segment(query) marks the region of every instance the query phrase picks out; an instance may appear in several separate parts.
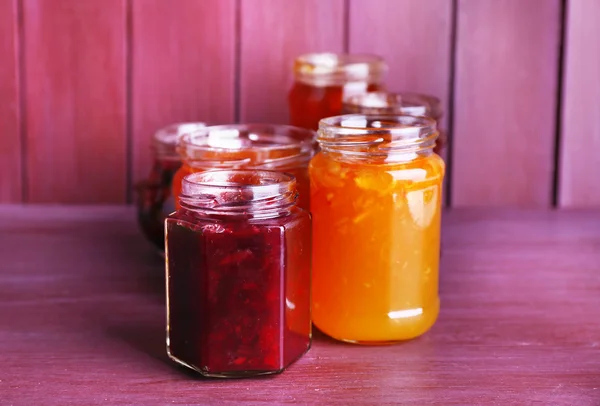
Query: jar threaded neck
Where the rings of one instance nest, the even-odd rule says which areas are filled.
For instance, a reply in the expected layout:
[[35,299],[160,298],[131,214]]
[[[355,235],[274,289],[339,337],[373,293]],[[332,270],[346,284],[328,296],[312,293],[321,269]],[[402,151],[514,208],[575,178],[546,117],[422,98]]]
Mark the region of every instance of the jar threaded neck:
[[291,175],[274,171],[254,170],[210,170],[187,175],[182,182],[182,191],[179,197],[181,206],[186,209],[193,211],[200,211],[222,215],[251,215],[255,217],[272,217],[296,205],[298,194],[296,188],[296,179]]
[[180,159],[176,149],[177,144],[179,139],[184,135],[195,131],[206,126],[206,124],[202,122],[186,122],[182,123],[177,123],[162,128],[155,132],[152,142],[152,148],[156,156],[161,159],[179,161]]
[[284,170],[309,161],[313,154],[316,144],[316,135],[314,131],[286,125],[256,124],[235,124],[204,127],[194,132],[186,134],[180,137],[177,150],[185,163],[192,167],[203,169],[230,169],[247,168],[271,170]]
[[441,103],[439,99],[432,96],[414,93],[397,93],[382,91],[374,91],[353,95],[345,99],[343,103],[343,110],[345,114],[387,115],[406,115],[430,117],[436,120],[440,119],[442,115]]
[[436,127],[436,122],[432,118],[403,115],[378,115],[348,114],[322,119],[319,124],[318,141],[324,152],[333,152],[357,158],[388,157],[409,153],[430,153],[439,134]]

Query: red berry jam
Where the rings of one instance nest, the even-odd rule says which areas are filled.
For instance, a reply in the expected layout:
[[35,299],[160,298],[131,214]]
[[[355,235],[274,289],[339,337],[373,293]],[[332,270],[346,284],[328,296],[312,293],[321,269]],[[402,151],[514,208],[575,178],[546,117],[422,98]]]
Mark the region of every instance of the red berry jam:
[[206,376],[229,377],[278,373],[303,355],[309,349],[311,337],[310,303],[311,225],[309,214],[295,206],[295,181],[291,176],[265,171],[211,171],[187,176],[183,181],[182,208],[166,220],[167,247],[168,353],[173,360],[189,367]]

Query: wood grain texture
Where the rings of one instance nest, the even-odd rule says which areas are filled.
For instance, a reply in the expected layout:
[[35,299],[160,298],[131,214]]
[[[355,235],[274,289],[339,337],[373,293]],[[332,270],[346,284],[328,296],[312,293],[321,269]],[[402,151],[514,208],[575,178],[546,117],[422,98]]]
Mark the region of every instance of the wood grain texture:
[[21,144],[20,111],[18,63],[18,23],[17,4],[16,0],[0,0],[0,202],[22,202],[22,183],[21,162],[22,155]]
[[552,202],[553,158],[560,32],[560,0],[458,0],[455,81],[455,106],[452,167],[452,205],[459,206],[488,205],[505,205],[535,207],[548,207]]
[[[349,51],[357,53],[375,53],[384,57],[390,68],[386,77],[386,86],[390,91],[422,93],[440,98],[444,113],[440,125],[441,129],[447,130],[450,89],[450,69],[453,1],[445,0],[349,0]],[[447,147],[440,153],[447,163],[450,158]],[[444,193],[449,186],[448,176],[444,182]]]
[[126,183],[126,146],[125,39],[126,15],[125,0],[23,0],[24,20],[24,76],[26,84],[26,125],[28,181],[28,201],[35,202],[96,203],[125,201]]
[[389,65],[389,69],[386,79],[386,86],[392,91],[415,92],[436,96],[441,100],[446,111],[449,97],[452,15],[452,1],[442,0],[349,0],[349,51],[355,53],[373,53],[383,56]]
[[600,37],[600,2],[593,0],[572,0],[567,2],[564,75],[563,86],[562,123],[560,153],[559,190],[558,201],[559,205],[564,207],[587,206],[600,207],[600,182],[595,168],[600,167],[600,116],[598,106],[598,100],[600,96],[600,47],[597,42]]
[[228,123],[234,121],[235,16],[235,0],[133,0],[132,7],[133,30],[132,37],[132,82],[133,176],[134,182],[148,175],[151,159],[149,147],[152,136],[157,129],[176,122],[198,121],[214,123]]
[[528,404],[588,406],[600,404],[600,294],[600,211],[534,211],[453,209],[444,216],[441,286],[442,309],[439,320],[430,332],[419,339],[395,346],[363,347],[337,343],[317,334],[309,354],[281,375],[265,379],[220,381],[199,379],[168,362],[165,354],[163,265],[137,231],[131,207],[57,207],[31,206],[0,206],[0,308],[0,387],[3,405],[62,405],[241,404],[362,404],[519,405]]
[[287,95],[292,83],[294,59],[301,54],[309,52],[342,52],[344,45],[344,0],[299,0],[291,1],[269,0],[240,1],[241,12],[240,106],[241,122],[252,122],[288,123],[288,114]]

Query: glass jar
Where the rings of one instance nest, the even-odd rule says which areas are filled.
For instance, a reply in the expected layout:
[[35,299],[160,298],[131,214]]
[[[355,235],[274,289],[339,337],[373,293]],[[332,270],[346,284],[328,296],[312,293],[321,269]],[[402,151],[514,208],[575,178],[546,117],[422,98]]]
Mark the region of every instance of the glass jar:
[[179,208],[178,197],[181,191],[181,181],[186,175],[211,169],[250,169],[273,170],[290,173],[295,176],[300,196],[298,206],[309,211],[309,195],[308,164],[314,153],[316,146],[316,133],[310,130],[284,125],[256,124],[232,124],[226,125],[204,127],[194,132],[183,135],[179,140],[178,148],[183,164],[176,174],[173,181],[173,192],[176,208]]
[[412,93],[392,93],[384,91],[374,91],[350,96],[344,100],[342,110],[344,114],[388,115],[402,115],[423,116],[432,118],[436,120],[439,134],[434,150],[439,155],[448,142],[444,132],[440,130],[440,123],[443,113],[440,100],[434,96]]
[[438,283],[442,183],[445,169],[444,161],[432,151],[438,133],[433,119],[423,117],[344,115],[321,120],[318,138],[321,150],[313,159],[309,166],[313,223],[313,322],[322,332],[338,340],[362,344],[383,344],[414,338],[424,333],[434,324],[439,312]]
[[309,213],[296,206],[296,180],[290,175],[272,171],[218,170],[191,174],[182,179],[181,208],[166,219],[167,307],[167,351],[171,359],[206,376],[217,377],[247,376],[278,373],[298,359],[309,349],[311,341],[310,297],[311,245],[311,221]]
[[195,122],[174,124],[158,130],[154,135],[151,146],[153,153],[153,165],[148,178],[136,184],[137,197],[136,202],[138,223],[144,235],[160,252],[164,252],[164,219],[175,209],[171,192],[173,176],[181,165],[181,160],[176,151],[177,138],[182,134],[196,130],[205,126],[204,123]]
[[288,98],[291,125],[309,129],[317,130],[320,119],[341,114],[343,99],[352,95],[382,89],[382,83],[387,70],[387,66],[381,57],[373,55],[355,54],[311,53],[299,57],[295,60],[294,71],[294,83],[289,93]]

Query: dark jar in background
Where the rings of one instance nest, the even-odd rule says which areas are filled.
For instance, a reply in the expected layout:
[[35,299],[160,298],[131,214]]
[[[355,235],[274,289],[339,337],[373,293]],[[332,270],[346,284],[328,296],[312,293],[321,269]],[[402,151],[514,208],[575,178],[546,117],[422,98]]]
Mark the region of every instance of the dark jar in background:
[[138,183],[136,187],[137,197],[136,202],[138,223],[145,237],[160,251],[164,251],[164,220],[175,208],[171,192],[173,177],[181,165],[181,159],[176,150],[177,138],[187,132],[192,132],[206,125],[202,123],[180,123],[168,126],[159,130],[155,133],[152,141],[153,163],[151,171],[147,179]]
[[309,193],[308,165],[316,149],[316,135],[314,131],[287,125],[263,124],[226,124],[228,125],[208,126],[180,137],[177,149],[183,164],[174,176],[172,191],[175,201],[175,207],[179,208],[179,197],[182,185],[182,179],[189,174],[217,169],[245,169],[268,170],[290,173],[296,178],[299,195],[298,206],[309,211]]
[[392,115],[396,116],[401,115],[420,116],[435,119],[439,133],[434,152],[440,154],[447,144],[447,139],[445,133],[440,128],[443,111],[440,100],[433,96],[414,93],[395,93],[383,91],[375,91],[353,95],[346,98],[343,103],[342,113],[347,114],[386,115]]
[[277,172],[249,170],[214,170],[188,175],[183,179],[179,210],[166,219],[167,305],[167,353],[172,360],[209,377],[239,377],[278,373],[298,359],[309,349],[311,341],[310,289],[311,269],[311,219],[309,213],[296,206],[297,190],[293,176]]
[[289,93],[288,98],[291,125],[309,129],[317,130],[320,119],[341,114],[343,99],[353,95],[382,89],[382,85],[387,66],[382,58],[375,55],[355,54],[312,53],[299,56],[295,61],[294,68],[294,83]]

